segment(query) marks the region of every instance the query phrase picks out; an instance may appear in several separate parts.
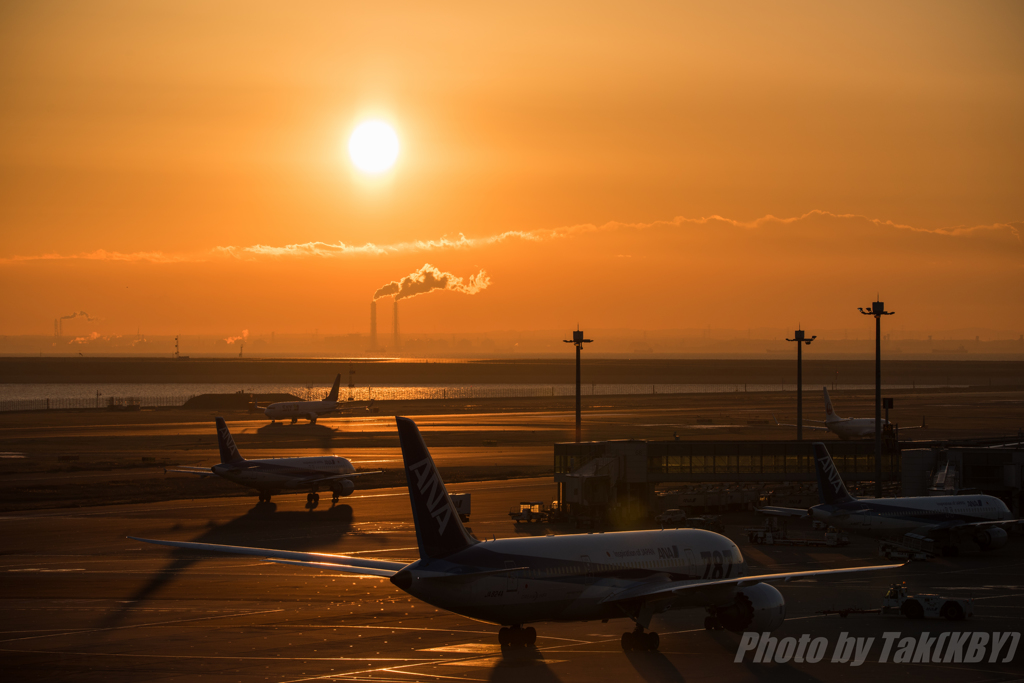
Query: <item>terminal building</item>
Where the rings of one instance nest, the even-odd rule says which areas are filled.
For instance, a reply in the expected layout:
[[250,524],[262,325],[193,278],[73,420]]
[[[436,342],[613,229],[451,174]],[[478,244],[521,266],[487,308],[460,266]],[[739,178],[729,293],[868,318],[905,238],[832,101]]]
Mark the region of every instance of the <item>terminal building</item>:
[[[776,504],[802,505],[818,503],[812,441],[681,441],[614,440],[595,442],[554,444],[554,474],[561,510],[571,518],[592,520],[649,518],[668,507],[689,507],[694,512],[765,503],[764,492],[777,488],[803,489],[806,495],[799,501],[771,501]],[[938,444],[906,450],[892,437],[883,440],[882,481],[892,495],[943,495],[959,491],[981,492],[1002,497],[1016,514],[1020,515],[1024,454],[1021,449],[953,448]],[[828,449],[844,480],[851,489],[876,480],[874,440],[828,441]],[[671,488],[688,490],[690,494],[658,495]],[[936,487],[936,477],[942,477],[942,484]]]

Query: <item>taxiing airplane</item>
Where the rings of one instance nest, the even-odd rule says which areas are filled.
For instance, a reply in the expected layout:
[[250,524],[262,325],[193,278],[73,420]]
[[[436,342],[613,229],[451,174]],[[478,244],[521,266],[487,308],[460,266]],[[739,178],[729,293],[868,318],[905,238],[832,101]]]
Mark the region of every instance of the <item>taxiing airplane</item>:
[[649,629],[654,615],[665,611],[692,608],[706,610],[705,628],[763,632],[779,628],[785,617],[785,598],[770,582],[888,569],[902,566],[897,564],[759,575],[749,569],[738,547],[727,537],[702,529],[657,530],[501,539],[481,542],[469,534],[462,524],[419,431],[412,419],[396,418],[406,473],[420,558],[410,564],[330,554],[294,552],[189,542],[134,539],[173,547],[257,556],[272,562],[386,578],[402,590],[434,606],[479,620],[502,625],[497,635],[501,646],[532,646],[537,630],[524,624],[630,618],[637,626],[621,635],[623,649],[656,650],[660,637]]
[[356,472],[350,461],[340,456],[317,456],[247,460],[241,456],[223,419],[218,417],[216,424],[221,463],[210,468],[194,467],[179,467],[165,471],[181,472],[203,476],[218,475],[233,482],[258,490],[260,503],[270,502],[272,495],[288,490],[308,491],[307,502],[315,508],[319,501],[318,491],[322,489],[332,491],[334,504],[342,496],[349,496],[354,490],[353,477],[377,472]]
[[275,424],[277,420],[289,419],[291,424],[295,424],[298,419],[308,419],[314,426],[318,417],[325,414],[336,411],[338,407],[338,400],[341,377],[340,372],[334,381],[331,391],[327,398],[321,401],[310,401],[280,402],[271,404],[264,409],[264,414]]
[[922,540],[939,552],[956,555],[962,550],[974,552],[999,549],[1006,545],[1008,536],[1001,526],[1015,521],[1011,512],[1001,499],[987,495],[975,495],[858,499],[849,493],[825,445],[819,442],[814,444],[816,473],[821,503],[806,510],[769,506],[759,509],[762,514],[781,517],[809,517],[848,532],[897,541],[921,548]]
[[[841,439],[845,440],[875,438],[875,418],[841,418],[835,412],[826,387],[823,387],[824,400],[826,416],[826,421],[810,420],[804,420],[803,429],[829,431],[835,434]],[[924,428],[923,424],[919,426],[901,428],[901,431]],[[796,427],[796,424],[780,424],[776,418],[776,426]],[[881,424],[883,428],[890,423],[883,418]]]

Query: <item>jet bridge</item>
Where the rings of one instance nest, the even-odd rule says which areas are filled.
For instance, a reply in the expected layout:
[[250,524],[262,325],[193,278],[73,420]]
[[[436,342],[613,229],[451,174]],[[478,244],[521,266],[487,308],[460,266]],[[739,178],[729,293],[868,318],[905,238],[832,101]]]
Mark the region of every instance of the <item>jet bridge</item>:
[[[664,483],[755,484],[816,481],[812,441],[683,441],[614,440],[610,441],[554,444],[554,477],[559,489],[559,498],[570,516],[639,518],[648,516],[654,508],[655,487]],[[846,482],[875,481],[874,441],[828,441],[829,452]],[[901,462],[896,440],[886,440],[881,473],[884,481],[899,482]]]

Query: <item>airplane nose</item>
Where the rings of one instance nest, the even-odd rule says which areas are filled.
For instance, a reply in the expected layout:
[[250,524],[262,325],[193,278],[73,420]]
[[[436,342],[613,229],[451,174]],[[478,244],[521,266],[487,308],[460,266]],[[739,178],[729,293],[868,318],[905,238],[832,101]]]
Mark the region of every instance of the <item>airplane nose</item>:
[[408,591],[412,584],[412,574],[407,570],[403,570],[390,577],[390,581],[397,587],[405,591]]

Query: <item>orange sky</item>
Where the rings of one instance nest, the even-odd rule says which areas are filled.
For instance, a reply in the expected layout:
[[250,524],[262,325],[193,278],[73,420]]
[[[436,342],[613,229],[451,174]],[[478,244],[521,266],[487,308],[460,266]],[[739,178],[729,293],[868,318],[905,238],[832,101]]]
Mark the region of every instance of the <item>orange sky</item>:
[[[909,329],[1024,328],[1024,40],[1024,6],[1018,3],[728,4],[467,3],[35,2],[0,4],[0,285],[3,334],[48,334],[55,317],[82,309],[101,319],[90,327],[105,333],[225,333],[278,331],[367,332],[367,304],[377,289],[429,265],[486,287],[421,295],[403,303],[403,331],[422,332],[566,328],[578,321],[586,328],[819,327],[844,328],[878,290]],[[395,168],[378,180],[361,177],[342,152],[349,131],[367,116],[386,119],[395,127],[403,147]]]

